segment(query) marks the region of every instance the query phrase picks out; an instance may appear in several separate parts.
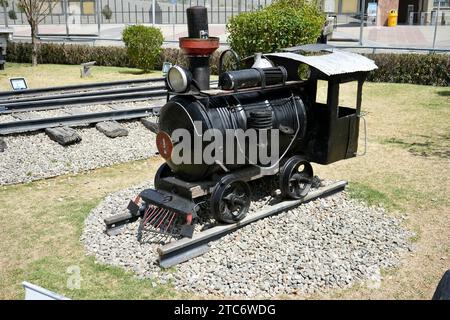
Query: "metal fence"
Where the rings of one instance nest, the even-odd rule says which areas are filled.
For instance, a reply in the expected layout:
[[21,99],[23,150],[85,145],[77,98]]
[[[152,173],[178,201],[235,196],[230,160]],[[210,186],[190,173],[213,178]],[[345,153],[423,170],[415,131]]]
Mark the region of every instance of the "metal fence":
[[[93,0],[87,1],[86,0],[76,1],[69,0],[68,2],[62,1],[56,5],[51,14],[47,15],[41,24],[66,24],[66,7],[68,24],[97,24],[99,18],[101,24],[124,24],[153,23],[153,15],[152,0],[143,1],[135,0],[99,0],[96,5]],[[174,5],[171,0],[160,0],[155,2],[155,24],[186,24],[186,18],[185,11],[189,6],[200,5],[208,7],[209,24],[226,24],[229,18],[243,12],[255,11],[272,3],[272,0],[180,0]],[[27,24],[26,15],[17,8],[17,0],[13,0],[8,3],[9,5],[6,9],[6,13],[0,15],[0,24],[5,24],[5,17],[9,25],[22,25]],[[112,15],[108,16],[101,12],[107,7],[110,9]],[[85,4],[89,2],[92,3],[87,10]]]

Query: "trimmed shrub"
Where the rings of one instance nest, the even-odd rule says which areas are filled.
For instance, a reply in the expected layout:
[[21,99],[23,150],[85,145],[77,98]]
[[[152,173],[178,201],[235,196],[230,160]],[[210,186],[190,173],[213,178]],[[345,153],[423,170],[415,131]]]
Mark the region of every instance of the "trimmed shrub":
[[17,15],[15,11],[15,10],[12,9],[8,11],[8,16],[11,20],[15,20],[17,19]]
[[378,69],[370,73],[369,72],[368,81],[379,82],[406,83],[426,85],[443,86],[450,86],[450,55],[446,54],[389,54],[374,54],[368,55],[368,58],[373,59],[378,67]]
[[278,0],[264,9],[253,12],[243,13],[231,18],[227,25],[227,29],[230,34],[228,38],[231,47],[242,57],[250,56],[257,52],[273,52],[287,47],[316,42],[321,33],[325,19],[324,15],[319,9],[313,1],[303,0]]
[[131,25],[133,26],[128,26],[124,29],[122,34],[128,56],[135,66],[141,69],[145,72],[147,72],[153,69],[161,52],[161,48],[164,38],[160,29],[153,27],[148,27],[141,25]]
[[[93,47],[93,46],[69,44],[41,43],[38,48],[39,52],[38,59],[38,63],[67,64],[79,64],[90,61],[96,61],[97,65],[106,66],[133,67],[127,56],[125,48],[121,47],[103,46]],[[8,42],[7,51],[7,61],[22,63],[31,63],[31,43]]]
[[113,13],[110,7],[108,6],[110,5],[105,5],[101,12],[104,17],[106,20],[110,20],[112,16]]

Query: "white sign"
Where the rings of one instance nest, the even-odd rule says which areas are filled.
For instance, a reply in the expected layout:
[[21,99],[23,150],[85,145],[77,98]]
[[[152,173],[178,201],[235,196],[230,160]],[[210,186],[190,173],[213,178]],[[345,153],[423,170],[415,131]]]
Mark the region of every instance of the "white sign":
[[27,84],[25,78],[10,78],[10,82],[11,86],[14,91],[23,90],[24,90],[28,89]]
[[368,17],[376,17],[377,15],[377,3],[373,2],[369,3],[368,4],[367,13]]

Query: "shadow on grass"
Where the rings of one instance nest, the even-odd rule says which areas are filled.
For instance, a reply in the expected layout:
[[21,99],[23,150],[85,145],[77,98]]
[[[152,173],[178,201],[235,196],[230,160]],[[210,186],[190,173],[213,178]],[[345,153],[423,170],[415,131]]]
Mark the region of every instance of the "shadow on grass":
[[122,74],[137,75],[150,74],[153,72],[145,72],[142,70],[120,70],[119,73]]
[[437,91],[437,93],[438,95],[446,97],[450,96],[450,90],[440,90],[442,91]]
[[435,135],[434,137],[422,135],[418,135],[412,138],[418,139],[414,141],[408,141],[394,137],[382,140],[381,143],[384,144],[389,144],[398,146],[407,150],[414,155],[419,156],[428,157],[433,156],[441,158],[450,158],[450,150],[449,145],[450,135],[441,135]]

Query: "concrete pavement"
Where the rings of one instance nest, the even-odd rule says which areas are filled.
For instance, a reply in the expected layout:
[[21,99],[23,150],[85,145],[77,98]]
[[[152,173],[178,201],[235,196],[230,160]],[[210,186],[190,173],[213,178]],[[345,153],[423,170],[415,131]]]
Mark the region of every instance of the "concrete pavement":
[[[364,27],[363,40],[363,45],[376,46],[411,47],[432,47],[435,26],[400,25],[395,27],[386,27],[370,26]],[[101,38],[109,40],[96,41],[96,44],[109,45],[121,45],[120,39],[122,31],[125,25],[121,24],[103,24],[101,27]],[[161,30],[166,40],[178,40],[179,37],[187,36],[187,29],[186,25],[157,25]],[[436,48],[446,49],[450,49],[450,25],[439,25],[437,29],[436,38]],[[333,36],[335,38],[353,39],[358,42],[360,30],[359,26],[338,26]],[[70,34],[83,35],[97,35],[97,25],[91,24],[89,25],[69,25],[69,30]],[[40,25],[39,30],[40,34],[54,34],[63,36],[67,33],[65,25]],[[226,42],[227,38],[226,26],[222,24],[210,24],[210,35],[215,36],[220,38],[221,42]],[[30,32],[29,27],[25,25],[13,25],[14,32],[14,36],[29,36]],[[110,41],[114,39],[117,41]]]

